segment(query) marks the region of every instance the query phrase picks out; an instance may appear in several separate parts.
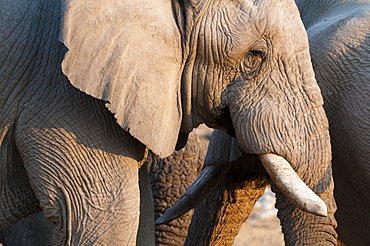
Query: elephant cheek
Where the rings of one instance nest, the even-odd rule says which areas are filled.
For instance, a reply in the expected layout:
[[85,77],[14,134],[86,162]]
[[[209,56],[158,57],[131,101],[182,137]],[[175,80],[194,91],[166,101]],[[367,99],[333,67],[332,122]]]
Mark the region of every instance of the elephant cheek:
[[303,107],[307,102],[301,104],[285,102],[277,100],[270,100],[267,98],[257,102],[250,101],[247,103],[238,105],[230,106],[230,113],[240,148],[244,153],[257,154],[273,153],[283,157],[290,162],[293,168],[297,171],[309,168],[320,167],[325,163],[331,162],[331,148],[328,127],[328,122],[322,107]]
[[231,108],[230,112],[239,146],[243,152],[252,154],[275,153],[285,157],[293,151],[294,151],[292,144],[293,139],[294,123],[295,119],[290,116],[285,108],[281,104],[277,104],[264,100],[253,106],[239,106]]

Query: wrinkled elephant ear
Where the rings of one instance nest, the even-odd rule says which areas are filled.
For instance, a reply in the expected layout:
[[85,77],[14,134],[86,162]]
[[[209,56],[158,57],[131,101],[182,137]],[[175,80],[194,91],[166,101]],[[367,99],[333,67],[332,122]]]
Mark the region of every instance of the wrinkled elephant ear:
[[181,37],[175,21],[171,7],[171,1],[161,0],[152,1],[148,0],[96,0],[92,1],[72,0],[62,0],[63,4],[61,40],[69,50],[62,65],[63,71],[74,86],[93,97],[107,101],[107,108],[114,113],[118,123],[132,135],[146,145],[154,152],[162,157],[170,155],[174,151],[181,123],[180,79],[182,67],[182,58]]

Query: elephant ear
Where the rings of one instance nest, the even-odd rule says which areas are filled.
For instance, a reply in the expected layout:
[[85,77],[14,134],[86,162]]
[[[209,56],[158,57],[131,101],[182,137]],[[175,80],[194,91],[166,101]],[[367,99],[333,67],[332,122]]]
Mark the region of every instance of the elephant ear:
[[163,0],[96,0],[92,1],[74,0],[62,0],[62,25],[61,40],[68,49],[62,68],[64,73],[75,87],[94,97],[108,102],[107,106],[110,111],[115,114],[118,124],[136,138],[151,149],[155,153],[162,157],[170,155],[174,151],[181,123],[181,114],[180,81],[182,66],[182,53],[180,33],[176,25],[172,10],[171,1]]

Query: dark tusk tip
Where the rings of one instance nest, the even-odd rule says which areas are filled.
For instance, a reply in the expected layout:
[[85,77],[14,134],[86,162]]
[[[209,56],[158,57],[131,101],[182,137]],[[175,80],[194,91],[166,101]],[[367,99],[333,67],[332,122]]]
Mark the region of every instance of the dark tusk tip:
[[182,197],[170,208],[161,216],[157,219],[155,223],[158,225],[167,223],[178,218],[189,211],[195,207],[195,206],[191,201],[191,199],[187,196],[185,195]]
[[173,220],[170,218],[164,214],[165,215],[160,216],[155,222],[156,225],[166,224],[167,223]]

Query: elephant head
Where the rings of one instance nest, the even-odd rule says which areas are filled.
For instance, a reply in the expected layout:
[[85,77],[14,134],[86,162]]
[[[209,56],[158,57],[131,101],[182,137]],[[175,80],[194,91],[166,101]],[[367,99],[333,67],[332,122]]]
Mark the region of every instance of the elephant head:
[[[69,50],[62,65],[64,72],[74,86],[94,97],[107,101],[107,107],[114,113],[118,123],[135,137],[161,156],[169,156],[173,151],[180,131],[187,133],[202,122],[211,127],[222,129],[237,137],[240,146],[243,151],[256,154],[276,153],[299,165],[298,160],[312,136],[327,137],[327,123],[322,106],[322,100],[311,65],[306,34],[293,1],[286,0],[277,2],[263,1],[149,1],[138,3],[132,1],[108,3],[104,1],[85,2],[73,0],[65,1],[62,40]],[[324,156],[330,156],[330,152],[322,151]],[[328,145],[328,140],[322,144]]]
[[[259,155],[274,154],[279,159],[284,158],[301,177],[308,177],[313,169],[323,181],[313,189],[320,194],[325,194],[332,205],[331,156],[328,123],[322,106],[323,102],[311,64],[307,36],[297,9],[293,0],[271,1],[267,0],[209,1],[200,0],[186,1],[92,1],[65,0],[61,39],[69,50],[62,65],[63,71],[73,85],[89,95],[107,102],[107,106],[114,114],[119,125],[161,157],[170,155],[174,150],[180,132],[186,134],[201,123],[206,123],[209,127],[221,129],[236,137],[240,150],[246,153]],[[328,223],[334,226],[335,222],[332,216],[336,206],[330,206],[329,211],[332,220]],[[268,160],[265,165],[266,169],[274,167]],[[317,214],[327,215],[325,211]],[[276,174],[277,179],[282,175]]]

